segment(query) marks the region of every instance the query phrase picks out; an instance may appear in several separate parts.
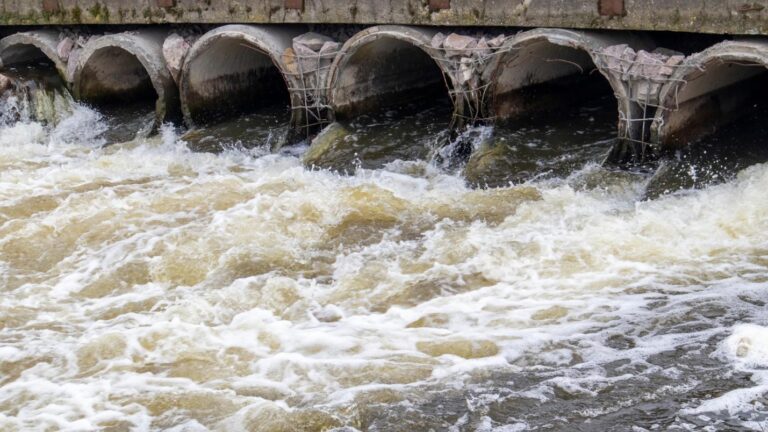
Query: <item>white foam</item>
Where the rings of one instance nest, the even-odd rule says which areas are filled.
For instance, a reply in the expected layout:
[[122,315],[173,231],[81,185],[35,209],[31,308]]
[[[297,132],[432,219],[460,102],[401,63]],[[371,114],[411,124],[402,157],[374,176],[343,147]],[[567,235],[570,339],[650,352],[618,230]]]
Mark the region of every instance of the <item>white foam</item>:
[[[637,385],[632,373],[606,372],[603,365],[620,361],[675,383],[650,395],[688,392],[694,384],[674,363],[652,368],[646,361],[654,355],[706,342],[724,331],[717,317],[697,316],[697,310],[708,302],[737,307],[742,295],[759,296],[766,276],[768,165],[753,166],[727,185],[637,204],[637,184],[618,193],[574,188],[566,180],[485,191],[468,189],[461,178],[429,165],[420,170],[400,161],[383,170],[360,170],[353,176],[306,170],[292,154],[260,156],[232,150],[219,155],[191,153],[168,125],[159,136],[99,149],[97,135],[101,122],[91,111],[77,111],[52,132],[35,123],[10,125],[0,137],[0,216],[0,268],[3,272],[2,318],[7,342],[0,349],[0,362],[39,359],[11,383],[0,388],[0,402],[24,395],[32,402],[18,413],[0,412],[0,425],[36,424],[57,429],[89,429],[108,421],[126,421],[141,431],[157,420],[135,397],[204,394],[240,406],[257,406],[269,396],[279,408],[322,407],[338,414],[367,394],[385,390],[407,393],[424,388],[460,389],[473,374],[552,371],[553,376],[514,395],[551,403],[554,385],[578,397],[595,398],[609,386]],[[746,324],[734,327],[718,353],[736,370],[753,372],[754,383],[680,414],[747,410],[768,383],[759,370],[768,366],[768,329]],[[177,429],[238,425],[246,410],[213,420],[193,409],[178,413]],[[491,398],[478,400],[471,424],[484,432],[527,430],[527,418],[503,423],[480,414]],[[425,344],[440,341],[493,342],[485,353],[461,352],[462,345],[430,350]],[[744,315],[756,319],[751,308]]]
[[0,362],[14,362],[19,360],[24,357],[24,352],[17,348],[10,346],[0,346]]
[[732,415],[736,413],[753,411],[757,399],[768,393],[768,342],[768,327],[751,324],[741,324],[733,327],[730,336],[723,341],[718,351],[719,355],[731,363],[736,371],[750,373],[754,386],[730,391],[718,397],[704,401],[699,406],[684,410],[685,414],[697,414],[711,412],[727,412]]
[[732,333],[722,344],[720,352],[733,362],[736,368],[743,370],[748,370],[764,368],[768,368],[768,328],[754,324],[740,324],[732,327]]
[[29,143],[40,143],[46,136],[44,127],[38,123],[16,123],[11,126],[0,128],[0,147],[4,147],[9,150],[11,147],[15,147],[19,145],[25,146]]

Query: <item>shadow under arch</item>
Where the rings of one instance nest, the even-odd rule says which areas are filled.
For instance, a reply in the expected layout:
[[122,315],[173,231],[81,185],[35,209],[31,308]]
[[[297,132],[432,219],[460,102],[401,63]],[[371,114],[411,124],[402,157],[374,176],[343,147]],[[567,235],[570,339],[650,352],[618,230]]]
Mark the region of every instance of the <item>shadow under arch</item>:
[[644,45],[628,37],[560,29],[537,29],[521,33],[509,39],[502,47],[499,54],[489,69],[491,104],[490,110],[496,119],[503,120],[565,108],[599,96],[613,95],[618,109],[618,118],[627,118],[632,108],[627,87],[618,76],[602,67],[600,51],[610,46],[630,42],[632,46]]
[[76,98],[104,110],[120,110],[127,106],[135,106],[137,110],[153,111],[150,132],[155,132],[163,122],[180,119],[178,91],[167,67],[162,52],[162,46],[167,33],[160,31],[141,31],[106,35],[90,40],[84,47],[79,57],[74,76],[73,91]]
[[0,40],[0,66],[6,68],[10,66],[27,64],[41,61],[50,62],[54,67],[59,76],[66,82],[67,78],[67,64],[58,56],[57,49],[59,33],[54,30],[36,30],[34,31],[15,33]]
[[297,77],[289,73],[285,57],[286,51],[291,48],[293,38],[302,33],[302,28],[246,25],[227,25],[212,30],[205,34],[193,44],[183,64],[179,84],[182,111],[188,127],[196,127],[217,122],[270,105],[283,104],[290,108],[290,126],[295,127],[301,124],[303,117],[303,104],[299,95],[290,90],[302,87]]
[[609,69],[605,57],[608,47],[625,44],[635,49],[652,47],[650,40],[629,34],[611,34],[559,29],[534,29],[508,38],[497,51],[485,74],[489,94],[486,98],[486,109],[495,122],[491,136],[477,145],[464,170],[464,175],[472,185],[493,187],[527,181],[533,178],[554,176],[563,177],[590,164],[603,162],[619,142],[618,138],[630,133],[631,122],[626,120],[636,118],[639,107],[631,101],[629,84],[623,81],[621,74]]
[[660,91],[660,107],[655,114],[652,126],[652,141],[662,151],[677,148],[696,141],[713,133],[720,127],[749,114],[755,103],[764,101],[768,95],[768,83],[765,79],[768,74],[768,43],[756,40],[743,40],[722,42],[687,58],[682,67],[677,68],[667,84]]
[[[392,25],[371,27],[359,32],[343,44],[331,67],[328,76],[328,99],[336,120],[349,119],[359,115],[375,112],[424,98],[430,98],[433,103],[444,103],[453,105],[451,95],[454,86],[451,72],[440,50],[432,48],[431,41],[437,30],[426,28]],[[453,106],[454,112],[460,111],[461,107]]]

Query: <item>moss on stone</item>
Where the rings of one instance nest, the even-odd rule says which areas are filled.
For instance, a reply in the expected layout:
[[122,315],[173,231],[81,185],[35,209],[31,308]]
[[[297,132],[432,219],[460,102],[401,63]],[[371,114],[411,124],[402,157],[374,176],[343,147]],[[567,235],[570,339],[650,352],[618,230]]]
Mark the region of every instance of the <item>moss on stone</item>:
[[72,22],[76,23],[81,23],[82,21],[82,11],[79,6],[75,6],[75,7],[71,9]]
[[50,23],[54,15],[54,13],[52,12],[43,10],[42,12],[42,16],[43,20]]
[[175,6],[174,7],[167,9],[167,12],[175,18],[175,20],[179,21],[183,18],[184,14],[184,10],[181,7]]
[[681,14],[679,9],[675,9],[671,16],[671,24],[675,26],[679,26],[681,24],[682,20]]
[[102,14],[102,7],[100,3],[96,2],[93,6],[88,9],[89,14],[95,19],[100,19]]

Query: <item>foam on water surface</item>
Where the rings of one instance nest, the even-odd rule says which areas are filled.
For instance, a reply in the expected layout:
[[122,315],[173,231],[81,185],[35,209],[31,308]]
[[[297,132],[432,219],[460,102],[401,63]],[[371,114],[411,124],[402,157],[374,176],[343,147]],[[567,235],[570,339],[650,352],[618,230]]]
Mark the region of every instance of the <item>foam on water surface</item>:
[[0,143],[0,429],[5,430],[430,430],[514,431],[531,430],[624,430],[761,429],[768,420],[763,397],[766,392],[768,272],[768,165],[754,165],[726,184],[641,202],[645,177],[608,172],[591,162],[567,176],[493,189],[469,189],[461,177],[427,163],[395,161],[378,170],[361,167],[351,176],[304,168],[297,156],[254,149],[211,154],[190,152],[169,126],[159,136],[103,147],[98,130],[105,123],[90,109],[78,106],[71,117],[52,127],[28,121],[1,126]]

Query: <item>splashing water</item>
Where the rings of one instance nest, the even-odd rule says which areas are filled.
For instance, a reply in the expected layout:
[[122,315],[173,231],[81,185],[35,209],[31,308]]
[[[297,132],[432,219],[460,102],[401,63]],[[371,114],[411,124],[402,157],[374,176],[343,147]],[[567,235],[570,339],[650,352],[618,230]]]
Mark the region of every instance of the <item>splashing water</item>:
[[361,167],[351,176],[304,168],[295,155],[226,150],[219,154],[192,153],[169,126],[158,136],[102,147],[103,117],[77,104],[70,117],[53,126],[25,120],[0,126],[0,402],[0,430],[221,430],[519,431],[530,430],[761,430],[768,427],[767,389],[768,291],[768,165],[754,165],[725,184],[642,202],[647,177],[608,171],[589,161],[568,174],[495,189],[472,189],[461,177],[424,162],[395,160],[376,170]]
[[12,87],[0,95],[0,125],[10,125],[18,121],[23,122],[35,121],[46,124],[54,125],[69,117],[72,112],[71,106],[74,102],[70,94],[66,90],[63,82],[56,72],[51,68],[29,65],[5,70],[4,74],[10,81]]

